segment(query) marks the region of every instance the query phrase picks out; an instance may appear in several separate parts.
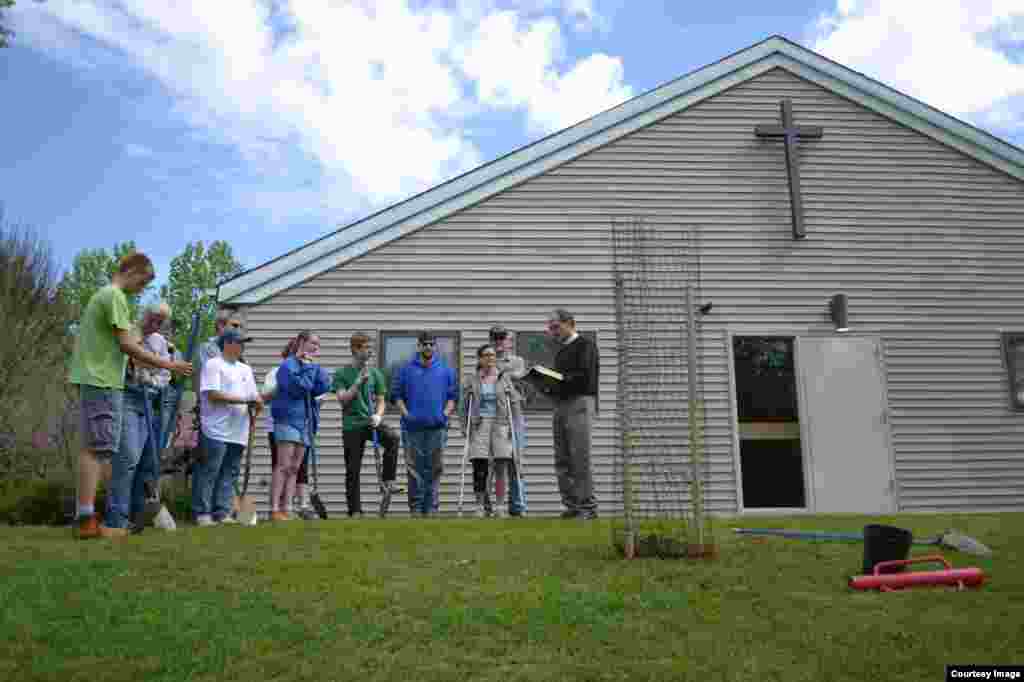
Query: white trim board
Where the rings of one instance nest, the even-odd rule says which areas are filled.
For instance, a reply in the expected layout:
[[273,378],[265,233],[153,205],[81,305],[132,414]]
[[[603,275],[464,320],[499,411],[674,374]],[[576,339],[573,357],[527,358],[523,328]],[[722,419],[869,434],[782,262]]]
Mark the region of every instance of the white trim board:
[[775,68],[783,69],[1024,181],[1024,151],[781,37],[775,36],[521,149],[348,226],[220,284],[223,304],[255,304],[510,188],[722,92]]

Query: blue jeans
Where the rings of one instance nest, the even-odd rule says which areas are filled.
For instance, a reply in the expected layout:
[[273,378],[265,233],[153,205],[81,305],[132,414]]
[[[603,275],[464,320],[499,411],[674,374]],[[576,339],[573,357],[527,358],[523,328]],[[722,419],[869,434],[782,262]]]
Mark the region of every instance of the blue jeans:
[[131,493],[130,512],[132,519],[138,519],[144,510],[146,499],[145,484],[150,481],[155,488],[158,484],[160,476],[160,467],[159,450],[156,445],[161,437],[157,430],[157,426],[161,419],[159,414],[154,415],[151,406],[149,415],[153,418],[153,429],[151,433],[143,434],[142,440],[143,444],[134,474]]
[[446,429],[430,429],[430,430],[406,432],[416,472],[419,478],[413,498],[414,506],[412,511],[422,513],[434,513],[439,509],[438,490],[441,476],[443,472],[443,458]]
[[[416,477],[407,467],[407,488],[408,502],[410,513],[415,513],[417,509],[418,482]],[[433,513],[439,512],[440,482],[439,476],[433,482],[432,488],[433,492]],[[406,457],[406,450],[411,451],[411,446],[409,441],[408,432],[403,430],[401,434],[403,457]],[[409,456],[415,468],[415,456],[411,454]],[[442,447],[447,447],[447,431],[445,431],[444,446]]]
[[110,460],[112,473],[107,495],[107,505],[104,523],[108,528],[124,528],[128,523],[137,468],[143,453],[151,443],[149,423],[146,418],[144,399],[141,393],[129,389],[124,392],[121,417],[121,430],[119,447]]
[[215,520],[221,520],[232,514],[232,502],[234,494],[234,484],[239,474],[244,445],[216,440],[201,434],[205,457],[194,466],[192,486],[192,512],[195,517],[207,515],[213,516]]
[[[513,464],[514,476],[510,476],[508,506],[509,513],[513,515],[518,515],[524,513],[526,509],[525,499],[521,499],[521,491],[519,473]],[[518,442],[518,446],[521,458],[527,444],[525,424],[525,419],[521,419],[517,425],[517,429],[516,434]]]

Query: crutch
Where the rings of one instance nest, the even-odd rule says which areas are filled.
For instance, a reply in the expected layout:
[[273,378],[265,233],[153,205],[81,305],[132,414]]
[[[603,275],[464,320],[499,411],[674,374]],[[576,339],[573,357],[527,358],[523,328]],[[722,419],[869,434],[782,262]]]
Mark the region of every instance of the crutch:
[[[520,508],[525,510],[526,506],[526,496],[522,465],[522,459],[519,447],[517,426],[514,419],[511,404],[511,384],[506,384],[505,388],[506,406],[512,443],[514,476],[515,476],[518,484],[517,489],[520,497],[516,501]],[[511,475],[509,478],[511,485]]]
[[465,418],[466,431],[464,449],[460,472],[460,486],[458,508],[458,516],[461,518],[463,514],[466,463],[468,459],[470,444],[472,432],[473,396],[472,392],[467,392],[467,410]]

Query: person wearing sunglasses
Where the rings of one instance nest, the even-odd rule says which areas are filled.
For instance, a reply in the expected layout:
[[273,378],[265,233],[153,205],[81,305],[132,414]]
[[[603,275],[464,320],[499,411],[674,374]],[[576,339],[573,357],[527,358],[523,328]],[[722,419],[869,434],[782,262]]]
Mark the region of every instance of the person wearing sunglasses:
[[[206,362],[215,357],[220,357],[222,353],[218,343],[220,336],[227,330],[233,330],[241,334],[242,321],[234,310],[223,309],[217,312],[215,320],[215,334],[200,346],[197,356],[198,366],[194,383],[199,384],[201,379]],[[201,386],[196,385],[196,395],[201,395]]]
[[436,339],[432,333],[424,331],[418,336],[418,354],[407,364],[400,369],[392,398],[399,408],[403,427],[408,439],[416,477],[414,514],[425,517],[435,515],[435,481],[439,481],[443,471],[443,455],[446,432],[458,398],[458,384],[454,370],[446,365],[442,359],[435,355]]

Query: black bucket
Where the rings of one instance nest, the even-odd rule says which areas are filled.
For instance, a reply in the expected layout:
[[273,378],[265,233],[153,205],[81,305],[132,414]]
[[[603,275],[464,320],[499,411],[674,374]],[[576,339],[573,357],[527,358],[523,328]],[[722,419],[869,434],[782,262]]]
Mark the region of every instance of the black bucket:
[[[889,526],[872,524],[864,527],[864,560],[863,571],[865,575],[873,574],[875,566],[881,562],[907,559],[912,543],[912,533],[904,529]],[[897,573],[903,571],[903,566],[887,568],[883,573]]]

